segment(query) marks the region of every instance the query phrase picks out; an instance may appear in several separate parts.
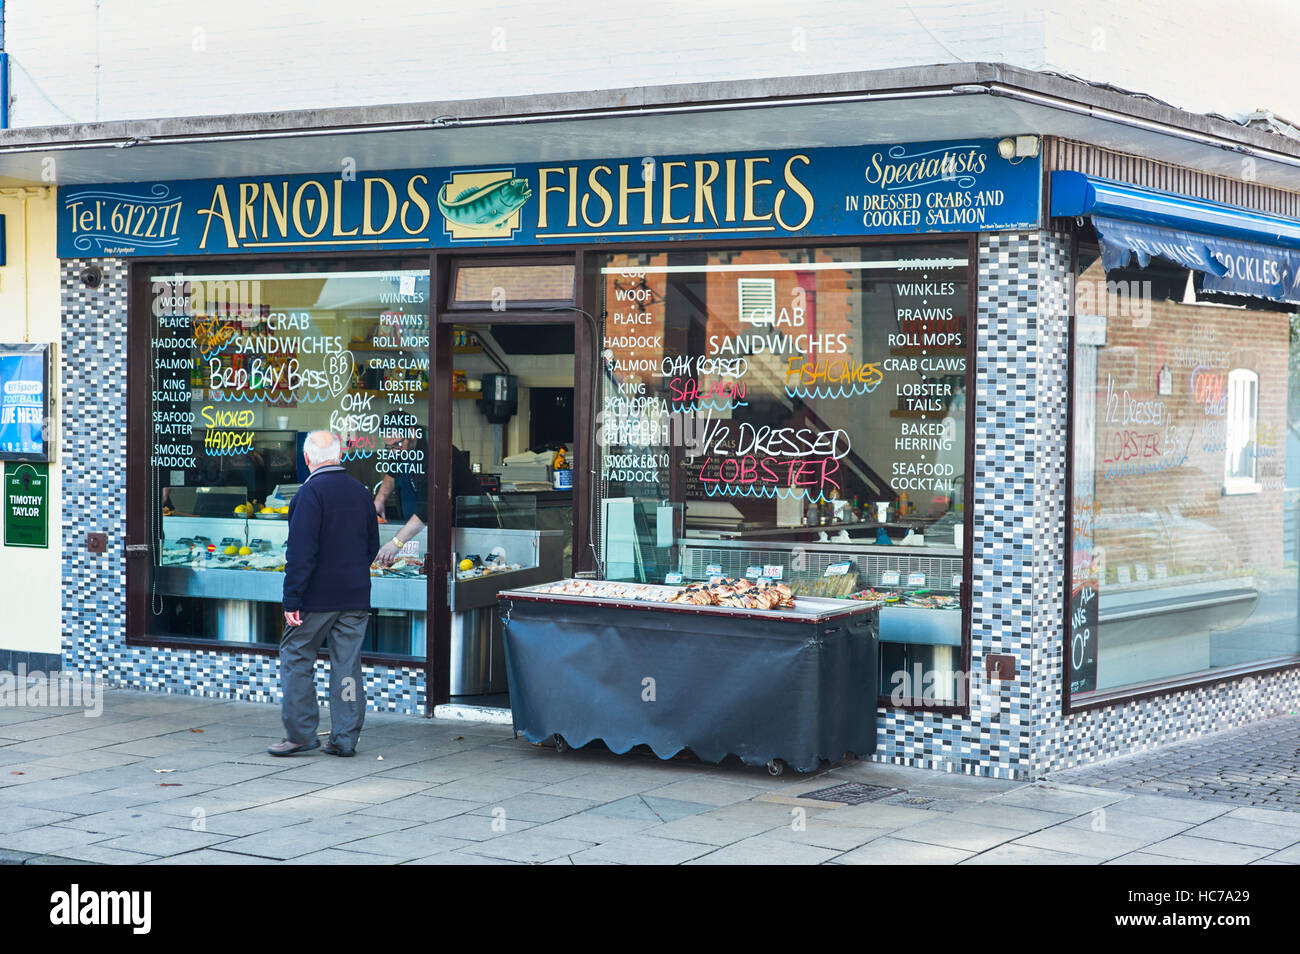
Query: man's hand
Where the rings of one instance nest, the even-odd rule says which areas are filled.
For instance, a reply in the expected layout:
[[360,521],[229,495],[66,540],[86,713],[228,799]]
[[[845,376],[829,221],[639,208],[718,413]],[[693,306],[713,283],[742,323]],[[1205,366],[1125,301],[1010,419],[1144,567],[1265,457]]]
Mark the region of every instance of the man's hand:
[[374,497],[374,505],[377,515],[381,517],[385,516],[386,512],[386,498],[378,496]]
[[297,627],[302,625],[301,616],[301,611],[292,611],[294,612],[285,611],[284,615],[287,626]]
[[400,546],[393,540],[391,540],[380,547],[374,561],[378,566],[385,567],[390,566],[396,559],[400,550]]

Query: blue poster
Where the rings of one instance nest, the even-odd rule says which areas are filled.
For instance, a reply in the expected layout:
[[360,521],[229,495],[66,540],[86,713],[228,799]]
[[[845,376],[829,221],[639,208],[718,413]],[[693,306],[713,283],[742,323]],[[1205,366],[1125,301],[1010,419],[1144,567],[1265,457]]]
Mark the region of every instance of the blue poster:
[[0,351],[0,457],[13,459],[18,456],[43,460],[45,456],[44,416],[45,410],[45,355],[41,353],[24,354]]
[[1040,221],[1041,159],[1005,160],[998,155],[996,139],[941,142],[434,168],[381,172],[349,170],[330,173],[65,187],[59,192],[59,257],[185,255],[581,244],[716,239],[774,239],[981,232],[1036,228]]

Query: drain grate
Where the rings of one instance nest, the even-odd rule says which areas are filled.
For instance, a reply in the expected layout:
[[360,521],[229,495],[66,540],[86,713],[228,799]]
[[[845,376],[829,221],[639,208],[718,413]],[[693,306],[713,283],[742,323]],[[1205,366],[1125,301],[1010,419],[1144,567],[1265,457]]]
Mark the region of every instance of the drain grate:
[[848,782],[802,794],[798,797],[854,805],[875,801],[897,794],[901,794],[903,790],[881,785],[874,785],[852,782]]

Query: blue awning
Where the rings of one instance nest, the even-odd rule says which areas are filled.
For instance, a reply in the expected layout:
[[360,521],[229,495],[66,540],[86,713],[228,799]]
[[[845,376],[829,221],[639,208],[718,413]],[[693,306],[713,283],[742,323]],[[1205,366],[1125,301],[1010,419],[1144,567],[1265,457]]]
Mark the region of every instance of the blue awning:
[[1142,268],[1154,255],[1206,275],[1201,287],[1208,292],[1251,296],[1300,305],[1300,222],[1224,205],[1160,193],[1073,172],[1052,173],[1051,216],[1090,216],[1101,242],[1104,268],[1124,267],[1134,255]]

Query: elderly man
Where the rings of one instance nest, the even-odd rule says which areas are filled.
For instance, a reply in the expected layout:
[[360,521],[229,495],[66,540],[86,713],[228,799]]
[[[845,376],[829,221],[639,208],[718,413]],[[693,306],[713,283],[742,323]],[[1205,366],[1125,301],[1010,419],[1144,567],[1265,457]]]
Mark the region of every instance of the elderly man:
[[365,698],[360,656],[370,611],[370,566],[379,549],[377,520],[369,490],[341,467],[341,448],[338,436],[322,430],[307,434],[303,452],[310,474],[291,500],[283,602],[286,625],[280,651],[285,739],[269,747],[270,755],[283,756],[318,748],[319,711],[315,693],[314,666],[322,641],[328,640],[330,656],[330,739],[324,748],[325,753],[348,758],[354,754],[364,718]]

